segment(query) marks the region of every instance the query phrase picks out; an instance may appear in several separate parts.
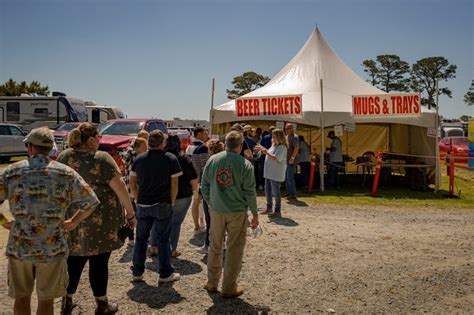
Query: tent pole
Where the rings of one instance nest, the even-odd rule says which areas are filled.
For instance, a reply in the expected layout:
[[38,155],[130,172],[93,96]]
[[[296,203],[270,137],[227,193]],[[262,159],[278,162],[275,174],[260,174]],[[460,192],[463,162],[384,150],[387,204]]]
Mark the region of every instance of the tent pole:
[[214,100],[215,84],[215,78],[212,79],[211,96],[211,101],[210,116],[209,118],[210,124],[209,132],[211,136],[212,135],[213,117]]
[[440,187],[440,179],[441,175],[440,173],[439,142],[438,134],[439,126],[439,88],[438,83],[439,85],[439,79],[436,79],[436,109],[435,128],[437,132],[436,134],[435,153],[436,158],[435,161],[435,192],[438,192]]
[[324,110],[323,103],[323,81],[324,80],[320,79],[320,85],[321,103],[320,124],[320,146],[321,144],[320,157],[319,169],[320,177],[320,189],[323,193],[325,189],[324,184],[324,155],[325,151],[324,144],[324,123],[323,114]]

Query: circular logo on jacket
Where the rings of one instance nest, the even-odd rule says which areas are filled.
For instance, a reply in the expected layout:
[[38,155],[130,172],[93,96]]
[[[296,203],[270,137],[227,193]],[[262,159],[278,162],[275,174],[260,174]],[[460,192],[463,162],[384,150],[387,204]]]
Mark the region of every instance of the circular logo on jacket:
[[230,168],[220,168],[222,169],[218,169],[216,175],[216,180],[218,184],[222,186],[226,186],[230,184],[232,181],[232,172]]

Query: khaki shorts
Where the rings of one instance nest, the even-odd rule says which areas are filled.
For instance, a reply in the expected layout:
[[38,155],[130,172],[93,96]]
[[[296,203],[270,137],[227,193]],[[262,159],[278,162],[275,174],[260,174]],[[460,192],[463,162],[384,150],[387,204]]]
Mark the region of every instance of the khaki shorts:
[[67,264],[66,259],[44,263],[35,263],[28,261],[22,261],[13,257],[8,257],[8,274],[9,296],[12,298],[19,298],[28,296],[32,294],[36,279],[36,289],[38,300],[48,300],[60,297],[65,296],[69,279],[67,271]]

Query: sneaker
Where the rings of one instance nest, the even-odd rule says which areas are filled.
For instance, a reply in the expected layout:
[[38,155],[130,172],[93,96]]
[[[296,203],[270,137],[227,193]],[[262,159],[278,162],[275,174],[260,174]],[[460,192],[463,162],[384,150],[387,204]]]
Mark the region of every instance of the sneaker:
[[244,290],[240,288],[237,288],[234,292],[230,293],[222,293],[221,296],[223,298],[235,298],[243,294],[244,292]]
[[297,197],[295,196],[288,196],[287,199],[289,201],[297,201]]
[[273,213],[272,209],[271,208],[267,208],[266,210],[261,212],[260,214],[263,214],[261,215],[265,214],[269,214]]
[[277,218],[281,218],[282,216],[281,212],[274,212],[270,214],[269,213],[269,217]]
[[172,251],[171,253],[171,257],[174,258],[181,256],[182,253],[178,251]]
[[160,277],[158,282],[161,283],[166,283],[176,281],[180,279],[180,274],[178,273],[172,273],[171,275],[165,278],[162,278]]
[[202,254],[208,254],[208,246],[204,245],[203,246],[198,248],[197,251]]
[[139,275],[141,276],[133,276],[132,281],[133,282],[143,282],[143,275]]

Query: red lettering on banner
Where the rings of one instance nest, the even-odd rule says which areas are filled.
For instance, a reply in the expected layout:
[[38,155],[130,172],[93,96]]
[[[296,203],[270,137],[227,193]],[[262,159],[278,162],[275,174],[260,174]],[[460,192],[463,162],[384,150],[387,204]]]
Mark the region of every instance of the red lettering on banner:
[[284,114],[283,102],[283,98],[277,98],[278,106],[278,114],[280,115]]
[[361,113],[361,97],[354,97],[353,100],[353,111],[354,115],[360,115]]
[[414,95],[414,113],[418,113],[420,112],[419,97],[417,94],[415,97]]
[[278,107],[277,100],[276,98],[271,98],[271,107],[272,107],[271,109],[272,115],[276,115],[278,111]]
[[300,96],[296,96],[295,99],[295,112],[296,114],[300,114],[302,110],[301,109],[301,100]]
[[284,97],[286,98],[283,98],[284,107],[285,111],[284,109],[285,114],[287,114],[287,116],[290,112],[288,108],[289,104],[288,103],[288,97]]
[[410,98],[406,96],[403,96],[403,112],[404,114],[407,113],[411,112],[410,103]]
[[267,108],[267,106],[266,102],[267,104],[267,99],[263,98],[262,100],[263,106],[263,115],[267,115],[267,110],[268,112]]
[[396,97],[397,108],[396,113],[396,114],[400,114],[403,110],[402,105],[402,98],[400,96]]
[[368,111],[368,105],[367,98],[363,98],[362,101],[362,113],[365,115],[367,115]]
[[352,112],[354,116],[383,116],[398,115],[413,116],[421,112],[420,96],[416,94],[410,94],[392,95],[388,94],[386,95],[377,95],[355,96],[352,97]]
[[379,97],[375,97],[375,114],[379,114],[380,112],[380,99]]
[[241,99],[237,99],[236,103],[237,111],[237,116],[239,117],[243,116],[242,100]]
[[369,97],[368,100],[368,109],[370,115],[374,114],[374,99],[373,97]]
[[395,105],[396,101],[396,96],[391,96],[392,106],[392,114],[396,113],[396,103]]
[[260,114],[260,110],[259,99],[254,99],[253,115],[255,116],[259,116]]

